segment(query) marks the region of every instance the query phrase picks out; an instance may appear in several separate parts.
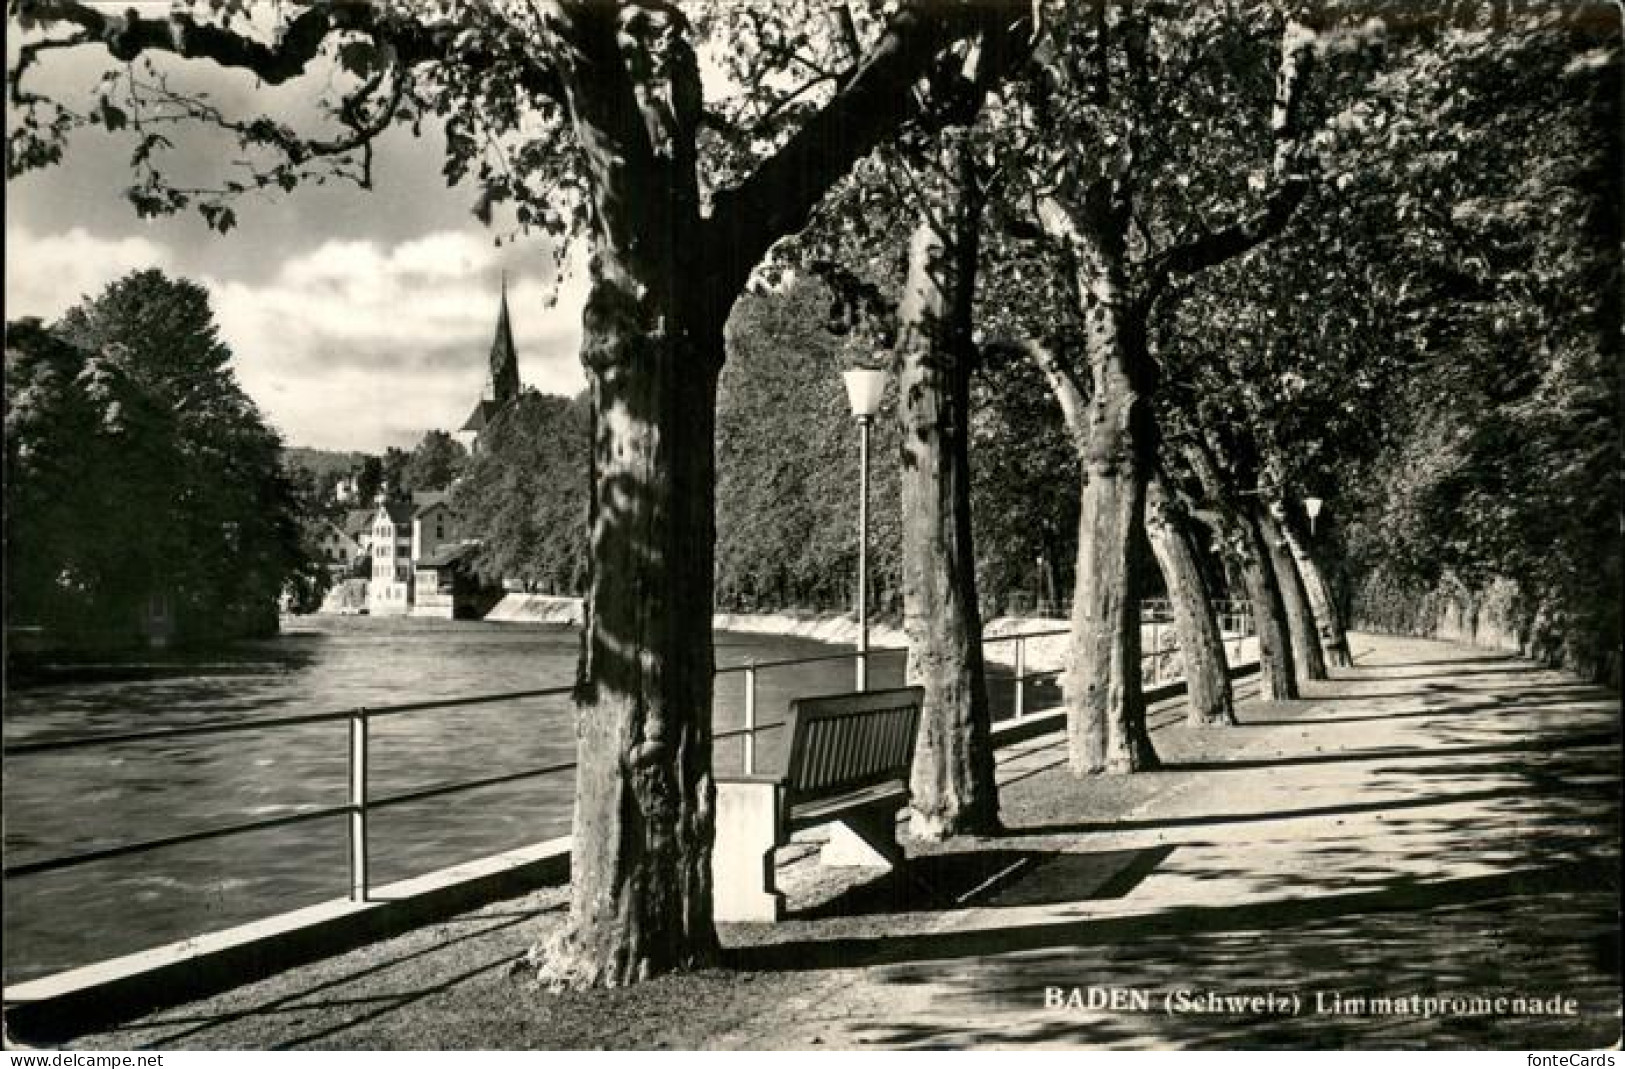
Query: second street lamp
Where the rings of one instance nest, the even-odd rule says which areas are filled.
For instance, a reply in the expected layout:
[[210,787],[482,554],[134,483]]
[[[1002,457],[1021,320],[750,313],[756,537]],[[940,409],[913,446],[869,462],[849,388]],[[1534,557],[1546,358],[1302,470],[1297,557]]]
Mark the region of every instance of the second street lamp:
[[885,386],[886,374],[883,370],[859,368],[842,372],[852,412],[859,425],[860,443],[858,533],[859,537],[857,599],[857,611],[859,630],[856,661],[856,690],[867,690],[868,617],[867,573],[868,531],[868,481],[870,428],[879,409]]
[[1314,496],[1306,496],[1302,501],[1309,519],[1311,528],[1311,538],[1314,534],[1316,520],[1323,506],[1323,500]]

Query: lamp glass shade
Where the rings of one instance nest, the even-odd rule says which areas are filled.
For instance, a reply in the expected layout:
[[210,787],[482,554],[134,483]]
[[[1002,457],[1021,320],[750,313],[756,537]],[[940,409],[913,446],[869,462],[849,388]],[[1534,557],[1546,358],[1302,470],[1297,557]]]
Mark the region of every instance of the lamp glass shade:
[[871,418],[879,411],[887,376],[886,371],[874,369],[853,369],[842,372],[853,415],[858,418]]
[[1317,518],[1321,511],[1323,503],[1321,498],[1309,496],[1303,499],[1303,504],[1310,519],[1313,520]]

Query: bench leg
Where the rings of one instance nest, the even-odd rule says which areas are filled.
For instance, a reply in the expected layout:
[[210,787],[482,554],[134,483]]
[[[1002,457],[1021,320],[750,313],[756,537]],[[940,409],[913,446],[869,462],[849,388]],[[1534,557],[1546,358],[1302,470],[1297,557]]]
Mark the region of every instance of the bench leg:
[[829,825],[830,835],[820,854],[821,863],[827,866],[871,867],[891,869],[902,863],[903,852],[897,841],[895,811],[889,808],[876,808],[860,811]]
[[774,851],[779,841],[780,788],[777,784],[754,782],[717,782],[716,837],[712,862],[714,917],[718,922],[776,922],[784,916],[784,897],[775,887]]

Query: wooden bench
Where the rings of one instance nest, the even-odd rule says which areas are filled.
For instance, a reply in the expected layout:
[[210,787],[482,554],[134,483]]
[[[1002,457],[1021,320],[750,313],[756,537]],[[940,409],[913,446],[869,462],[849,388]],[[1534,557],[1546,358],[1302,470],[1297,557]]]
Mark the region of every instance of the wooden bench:
[[716,836],[712,867],[716,920],[775,922],[784,916],[784,899],[775,886],[774,850],[801,829],[830,824],[830,838],[821,851],[821,862],[830,865],[894,867],[903,857],[896,839],[896,813],[910,799],[908,786],[918,731],[923,691],[918,686],[899,689],[803,698],[792,701],[786,724],[788,747],[782,773],[717,777]]

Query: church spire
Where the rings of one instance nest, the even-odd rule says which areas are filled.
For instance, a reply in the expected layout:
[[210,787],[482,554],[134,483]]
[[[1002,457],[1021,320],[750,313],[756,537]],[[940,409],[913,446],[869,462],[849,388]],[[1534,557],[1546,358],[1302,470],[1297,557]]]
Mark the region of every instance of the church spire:
[[512,335],[507,297],[507,278],[504,270],[501,280],[501,296],[497,323],[488,361],[489,372],[485,390],[469,417],[458,431],[459,435],[469,435],[465,442],[471,452],[479,449],[479,437],[506,406],[519,397],[521,390],[516,349]]
[[499,314],[489,359],[490,378],[489,383],[491,399],[501,405],[516,398],[520,391],[520,382],[517,355],[512,335],[507,297],[507,281],[505,269],[501,278],[501,294]]

